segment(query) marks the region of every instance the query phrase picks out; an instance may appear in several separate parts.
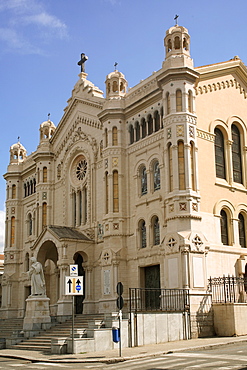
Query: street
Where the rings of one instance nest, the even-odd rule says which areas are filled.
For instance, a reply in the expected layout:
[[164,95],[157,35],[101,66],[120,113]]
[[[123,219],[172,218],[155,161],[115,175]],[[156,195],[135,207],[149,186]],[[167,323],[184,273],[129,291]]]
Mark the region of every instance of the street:
[[247,370],[247,343],[236,343],[214,348],[202,350],[193,350],[182,352],[171,353],[157,357],[153,356],[126,361],[113,364],[97,363],[60,363],[38,362],[33,363],[29,361],[23,360],[4,358],[0,358],[0,369],[7,370],[11,369],[42,370],[56,369],[63,370],[63,369],[84,370],[90,369],[113,370],[119,369],[120,370],[167,370],[171,369],[178,370],[191,370],[195,369],[208,370]]

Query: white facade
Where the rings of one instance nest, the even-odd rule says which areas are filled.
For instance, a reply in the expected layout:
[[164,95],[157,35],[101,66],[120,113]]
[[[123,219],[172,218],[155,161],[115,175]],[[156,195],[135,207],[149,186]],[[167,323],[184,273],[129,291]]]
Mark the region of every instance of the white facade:
[[246,140],[247,118],[246,113],[247,69],[238,57],[220,64],[194,68],[190,53],[190,38],[186,28],[176,25],[167,31],[164,41],[166,56],[161,69],[128,91],[125,75],[115,70],[106,77],[106,96],[81,72],[63,116],[57,127],[49,120],[40,124],[40,141],[36,151],[28,156],[25,149],[19,142],[10,148],[10,162],[5,177],[7,185],[6,217],[5,267],[2,281],[3,293],[1,312],[2,317],[23,317],[25,313],[25,301],[30,293],[30,282],[27,276],[30,256],[35,256],[44,266],[47,291],[52,316],[61,316],[71,314],[70,298],[65,295],[64,279],[69,272],[69,264],[79,264],[79,274],[85,277],[85,301],[77,300],[77,313],[108,312],[115,310],[117,281],[123,282],[126,305],[129,287],[185,288],[196,294],[206,292],[209,276],[217,277],[226,274],[243,275],[245,271],[247,206]]

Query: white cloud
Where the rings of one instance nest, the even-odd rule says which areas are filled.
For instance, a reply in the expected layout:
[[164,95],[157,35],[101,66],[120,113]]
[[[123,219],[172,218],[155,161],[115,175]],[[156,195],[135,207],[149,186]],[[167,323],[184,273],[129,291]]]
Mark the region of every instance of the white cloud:
[[3,253],[4,248],[5,232],[5,211],[1,210],[0,211],[0,253]]
[[1,40],[6,43],[7,47],[6,45],[7,50],[11,50],[13,49],[17,50],[21,53],[26,54],[42,54],[42,50],[38,48],[33,45],[27,40],[21,36],[18,32],[13,29],[7,28],[0,28],[0,40]]
[[[0,40],[5,44],[5,50],[10,51],[12,50],[28,54],[42,54],[41,48],[43,47],[44,43],[55,38],[66,39],[68,35],[67,25],[54,15],[48,13],[45,8],[41,0],[0,0],[0,12],[2,16]],[[29,26],[33,27],[31,33]]]

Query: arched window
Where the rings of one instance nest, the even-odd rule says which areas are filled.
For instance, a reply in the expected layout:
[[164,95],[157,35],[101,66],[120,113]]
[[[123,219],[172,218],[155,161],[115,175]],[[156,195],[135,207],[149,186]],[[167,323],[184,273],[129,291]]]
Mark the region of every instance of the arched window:
[[160,127],[160,116],[158,111],[155,111],[154,114],[155,132],[159,131]]
[[105,210],[106,214],[108,214],[109,208],[108,203],[109,205],[109,185],[108,172],[106,172],[105,175]]
[[25,267],[23,268],[25,268],[25,272],[29,271],[29,259],[30,261],[29,257],[29,253],[26,253],[25,258],[25,262],[24,263]]
[[27,186],[28,185],[24,184],[24,197],[28,196],[27,195]]
[[233,140],[232,147],[232,158],[233,174],[233,178],[234,182],[241,183],[242,183],[242,170],[241,151],[241,141],[240,134],[239,130],[236,125],[233,124],[231,129],[232,131],[232,142]]
[[192,101],[193,97],[192,92],[193,91],[189,90],[188,95],[188,111],[191,113],[193,113],[193,99]]
[[47,203],[44,202],[42,205],[42,228],[44,228],[47,224]]
[[146,168],[144,165],[141,169],[141,195],[143,195],[147,194],[147,175]]
[[141,122],[142,130],[142,138],[145,138],[147,134],[147,132],[146,121],[144,117]]
[[133,144],[134,140],[134,132],[133,125],[130,125],[129,128],[130,140],[130,144]]
[[113,171],[113,212],[119,212],[119,192],[118,177],[118,173],[117,171]]
[[30,184],[31,183],[27,182],[27,196],[31,195],[30,194]]
[[220,218],[221,232],[221,242],[225,245],[229,245],[229,235],[228,224],[228,220],[227,213],[223,210],[222,209],[220,213],[221,219]]
[[181,141],[179,141],[178,144],[178,163],[179,181],[179,190],[185,190],[185,168],[184,151],[184,143]]
[[14,185],[16,184],[12,185],[12,199],[15,199],[16,197],[16,185]]
[[108,131],[106,127],[105,132],[105,147],[108,147]]
[[148,135],[152,134],[153,132],[153,119],[151,115],[149,115],[148,118]]
[[239,243],[242,248],[246,248],[246,236],[245,223],[245,219],[243,214],[241,212],[238,217],[239,221]]
[[118,86],[117,81],[113,81],[113,92],[118,92]]
[[175,50],[180,49],[180,39],[177,35],[174,40],[174,48],[177,49]]
[[170,142],[168,145],[168,155],[169,171],[169,191],[172,192],[173,190],[173,167],[172,150],[172,146]]
[[224,138],[220,129],[219,128],[215,128],[214,132],[215,134],[215,159],[216,173],[216,177],[226,179],[225,160]]
[[167,115],[170,114],[170,95],[168,91],[166,94],[166,113]]
[[160,229],[159,220],[157,216],[156,215],[153,219],[152,225],[153,227],[153,245],[159,245],[160,243]]
[[139,141],[140,139],[140,125],[138,121],[135,122],[136,137],[136,141]]
[[180,89],[179,88],[176,92],[176,112],[181,112],[182,110],[182,93]]
[[15,217],[13,217],[15,216],[11,217],[11,235],[10,242],[10,246],[14,246],[15,240]]
[[43,167],[43,182],[47,182],[47,167]]
[[32,230],[32,216],[29,212],[28,219],[28,235],[31,236],[33,231]]
[[112,144],[113,146],[117,146],[118,144],[118,132],[117,127],[113,127],[112,132]]
[[190,144],[190,158],[191,174],[191,186],[192,190],[195,190],[195,178],[194,174],[195,174],[194,168],[195,164],[194,157],[195,153],[194,142],[191,141]]
[[146,230],[146,225],[144,220],[141,220],[140,223],[140,244],[141,248],[145,248],[147,246],[146,241],[147,241]]
[[155,161],[153,165],[153,183],[154,191],[159,190],[160,188],[160,173],[159,162],[157,161]]
[[163,105],[160,110],[160,114],[161,128],[163,128],[163,122],[164,112]]

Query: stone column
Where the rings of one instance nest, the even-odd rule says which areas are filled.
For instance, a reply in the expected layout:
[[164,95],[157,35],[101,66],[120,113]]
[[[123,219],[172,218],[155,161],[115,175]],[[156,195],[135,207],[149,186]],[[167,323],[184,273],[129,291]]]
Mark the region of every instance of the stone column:
[[189,248],[186,246],[185,246],[181,249],[182,267],[182,281],[183,289],[189,289],[189,260],[188,262],[189,256]]

